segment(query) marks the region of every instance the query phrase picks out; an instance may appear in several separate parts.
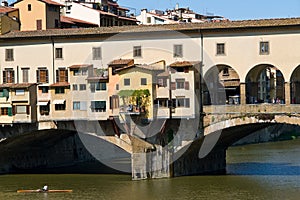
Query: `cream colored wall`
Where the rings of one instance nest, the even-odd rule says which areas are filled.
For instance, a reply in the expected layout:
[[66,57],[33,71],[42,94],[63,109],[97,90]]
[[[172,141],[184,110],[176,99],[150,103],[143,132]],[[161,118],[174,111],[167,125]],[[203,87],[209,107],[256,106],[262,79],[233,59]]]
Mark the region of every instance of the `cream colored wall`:
[[[19,65],[19,82],[22,83],[22,72],[21,68],[29,68],[29,83],[35,83],[37,79],[36,78],[36,70],[40,67],[47,67],[49,74],[49,83],[53,83],[52,78],[53,74],[52,73],[52,46],[49,40],[45,41],[34,41],[34,43],[24,43],[24,41],[19,41],[16,43],[2,43],[0,50],[2,57],[1,62],[0,60],[1,69],[8,68],[13,68],[15,72],[15,79],[17,83],[17,70]],[[12,48],[14,52],[14,61],[5,61],[5,49],[10,49]],[[1,83],[3,80],[1,74]]]
[[184,117],[189,117],[194,118],[195,116],[195,97],[196,95],[194,90],[195,86],[194,75],[194,71],[191,71],[190,69],[189,73],[179,72],[172,74],[171,75],[171,82],[176,82],[176,79],[184,79],[189,82],[189,90],[184,89],[180,89],[172,90],[172,99],[176,99],[176,97],[184,96],[185,98],[189,98],[190,100],[190,107],[188,108],[183,107],[177,108],[175,108],[175,113],[171,114],[174,118],[179,117],[179,118]]
[[[21,31],[32,30],[36,30],[36,21],[37,19],[41,19],[42,21],[42,29],[45,30],[46,28],[46,4],[41,1],[33,0],[24,0],[15,4],[14,7],[19,8],[20,17],[21,25]],[[28,11],[28,4],[31,4],[31,11]]]
[[[211,67],[218,64],[226,64],[236,70],[239,75],[241,82],[244,82],[248,72],[254,67],[261,64],[269,64],[274,66],[280,70],[284,74],[285,81],[289,81],[293,71],[300,63],[299,50],[300,52],[300,34],[287,32],[286,34],[274,34],[258,33],[254,35],[247,33],[242,34],[241,36],[232,34],[230,35],[221,35],[217,37],[204,37],[204,73]],[[259,55],[259,43],[263,41],[268,41],[270,46],[270,55]],[[220,56],[216,55],[216,43],[225,43],[225,48],[226,56]]]
[[[72,118],[72,105],[73,105],[72,101],[72,97],[70,93],[70,89],[66,88],[65,89],[65,93],[63,94],[55,94],[55,89],[53,88],[48,91],[52,94],[50,94],[52,98],[51,101],[50,108],[50,112],[49,119],[56,120],[71,120]],[[55,108],[55,104],[53,104],[53,101],[56,100],[60,100],[65,99],[66,107],[66,109],[64,110],[60,110],[56,111]]]

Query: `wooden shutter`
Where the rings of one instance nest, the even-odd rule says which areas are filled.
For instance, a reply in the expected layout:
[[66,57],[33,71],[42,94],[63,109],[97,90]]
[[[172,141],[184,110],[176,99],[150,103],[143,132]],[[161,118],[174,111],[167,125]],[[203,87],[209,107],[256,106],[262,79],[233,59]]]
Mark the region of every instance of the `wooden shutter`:
[[11,73],[11,82],[9,83],[15,83],[15,78],[14,73],[15,75],[14,71],[11,71],[7,73]]
[[36,20],[36,26],[37,30],[41,30],[42,28],[42,20]]
[[26,105],[26,114],[29,115],[30,113],[30,106],[28,105]]
[[56,82],[59,82],[59,70],[56,70]]
[[6,71],[3,71],[3,82],[4,84],[7,83]]
[[12,107],[12,115],[15,115],[16,113],[16,106],[14,104]]
[[41,82],[40,81],[39,70],[36,70],[36,73],[37,83]]
[[189,90],[189,82],[187,80],[185,83],[185,90]]
[[46,79],[46,83],[50,82],[49,81],[48,74],[48,70],[45,70]]
[[176,83],[175,82],[171,82],[171,90],[176,90]]
[[65,82],[68,82],[68,70],[65,70]]

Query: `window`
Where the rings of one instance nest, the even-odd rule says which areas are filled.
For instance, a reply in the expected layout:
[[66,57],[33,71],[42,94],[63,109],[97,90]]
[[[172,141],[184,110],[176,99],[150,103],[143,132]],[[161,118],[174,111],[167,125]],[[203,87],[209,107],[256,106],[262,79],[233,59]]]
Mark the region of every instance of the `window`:
[[40,88],[42,91],[42,93],[48,93],[48,89],[49,90],[48,86],[41,86]]
[[23,83],[27,83],[30,81],[28,80],[29,74],[29,68],[24,68],[23,67],[22,72]]
[[14,58],[13,49],[5,49],[5,61],[14,61]]
[[176,89],[184,89],[185,87],[184,88],[185,84],[185,79],[176,79]]
[[93,53],[92,51],[93,55],[93,60],[101,60],[102,57],[101,52],[101,47],[95,47],[92,49]]
[[55,48],[55,58],[58,59],[62,59],[63,57],[63,49],[61,48]]
[[269,42],[260,42],[260,54],[263,55],[269,54]]
[[91,101],[91,111],[94,112],[106,112],[106,101]]
[[151,23],[151,17],[147,17],[147,23]]
[[159,78],[158,81],[158,87],[167,87],[167,78]]
[[37,73],[37,83],[48,83],[48,70],[46,69],[38,69],[36,73]]
[[134,46],[133,49],[133,57],[142,57],[142,53],[141,46]]
[[116,84],[116,90],[119,90],[119,84]]
[[39,19],[37,20],[36,21],[36,26],[37,30],[42,30],[42,21],[43,20]]
[[18,96],[26,95],[25,94],[25,90],[23,89],[16,89],[15,91],[15,95]]
[[177,98],[176,99],[176,107],[179,108],[177,107],[182,107],[189,108],[190,106],[190,99],[189,98],[179,97]]
[[73,84],[72,87],[74,91],[78,90],[78,85],[77,84]]
[[183,46],[181,45],[174,45],[173,56],[174,58],[179,57],[183,57]]
[[57,19],[55,19],[55,28],[58,28],[59,26],[59,20]]
[[110,97],[110,109],[114,109],[119,108],[119,97],[116,95],[114,95]]
[[65,102],[62,104],[55,104],[55,110],[59,110],[57,111],[62,110],[66,110],[66,106]]
[[81,111],[86,110],[87,110],[87,103],[84,101],[79,102],[81,101],[74,101],[73,104],[73,110],[83,110]]
[[68,70],[62,69],[58,69],[60,70],[56,70],[56,82],[68,82]]
[[64,94],[65,92],[65,91],[64,87],[56,87],[55,90],[55,94]]
[[[1,115],[8,115],[8,108],[1,108]],[[10,109],[11,109],[11,108],[10,107]]]
[[147,85],[147,78],[141,78],[141,85]]
[[81,91],[86,90],[86,84],[80,84],[79,87],[80,92]]
[[100,91],[105,91],[107,88],[107,86],[105,82],[97,82],[95,83],[91,83],[90,86],[91,92]]
[[80,102],[73,102],[73,110],[80,110]]
[[17,114],[27,114],[25,113],[29,114],[29,112],[26,112],[30,110],[27,110],[27,106],[25,105],[18,105],[17,107],[16,105],[16,110],[15,110]]
[[168,99],[164,98],[166,99],[157,99],[155,103],[156,104],[157,104],[159,108],[167,108],[168,106]]
[[229,71],[228,67],[227,67],[223,69],[223,76],[229,76]]
[[28,6],[28,11],[31,11],[32,9],[32,8],[31,4],[28,4],[27,8]]
[[131,79],[128,78],[124,79],[124,86],[130,86],[130,80]]
[[15,81],[14,75],[14,71],[11,69],[5,69],[7,70],[3,71],[3,83],[14,83]]
[[225,55],[225,43],[217,43],[217,55]]

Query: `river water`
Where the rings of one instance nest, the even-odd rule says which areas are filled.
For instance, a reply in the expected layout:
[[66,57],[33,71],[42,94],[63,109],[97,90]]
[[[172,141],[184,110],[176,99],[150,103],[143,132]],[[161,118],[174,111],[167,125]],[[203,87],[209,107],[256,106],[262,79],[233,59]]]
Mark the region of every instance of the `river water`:
[[[197,176],[141,181],[131,181],[131,176],[127,175],[30,175],[4,175],[0,176],[0,200],[13,200],[20,199],[24,200],[41,199],[48,200],[57,199],[61,200],[110,199],[138,200],[169,199],[202,199],[216,200],[239,199],[249,199],[253,200],[260,199],[296,200],[300,199],[300,138],[298,140],[232,147],[227,151],[227,175],[217,176]],[[35,189],[43,186],[46,182],[51,189],[73,189],[73,193],[34,193],[28,194],[16,193],[16,189]]]

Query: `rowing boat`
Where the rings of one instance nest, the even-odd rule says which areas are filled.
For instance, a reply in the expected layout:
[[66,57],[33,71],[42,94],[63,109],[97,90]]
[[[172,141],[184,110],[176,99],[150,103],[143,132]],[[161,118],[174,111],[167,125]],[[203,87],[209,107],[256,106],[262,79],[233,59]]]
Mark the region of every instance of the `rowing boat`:
[[68,193],[74,191],[72,190],[52,190],[44,191],[39,189],[37,190],[17,190],[17,193]]

